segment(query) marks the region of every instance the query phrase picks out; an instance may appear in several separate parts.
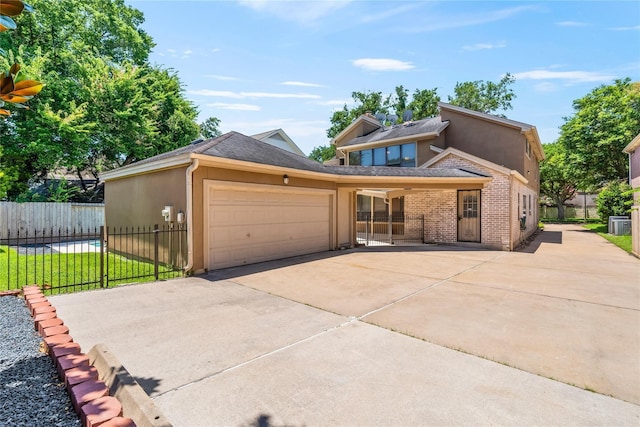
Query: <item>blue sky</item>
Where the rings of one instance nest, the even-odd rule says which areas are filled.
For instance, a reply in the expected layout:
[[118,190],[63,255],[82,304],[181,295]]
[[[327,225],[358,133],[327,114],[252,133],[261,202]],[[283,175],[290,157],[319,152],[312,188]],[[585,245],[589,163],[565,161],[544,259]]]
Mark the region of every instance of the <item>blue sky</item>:
[[457,82],[483,80],[498,81],[507,71],[515,76],[513,109],[501,112],[509,118],[536,126],[543,143],[555,142],[564,118],[574,114],[572,102],[601,85],[613,83],[614,79],[627,77],[640,81],[640,2],[632,1],[409,1],[182,1],[126,0],[127,4],[141,10],[145,16],[143,27],[156,42],[150,61],[177,71],[185,87],[187,97],[199,108],[201,121],[211,116],[220,118],[222,132],[234,130],[249,135],[281,127],[307,155],[316,146],[329,144],[326,134],[332,112],[345,104],[352,105],[352,91],[380,91],[389,95],[398,84],[410,90],[437,88],[442,101],[446,102]]

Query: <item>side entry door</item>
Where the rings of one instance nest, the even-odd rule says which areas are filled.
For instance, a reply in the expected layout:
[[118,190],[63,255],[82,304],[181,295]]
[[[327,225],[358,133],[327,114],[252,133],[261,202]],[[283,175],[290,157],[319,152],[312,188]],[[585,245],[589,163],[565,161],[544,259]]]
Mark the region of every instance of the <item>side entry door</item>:
[[458,241],[465,242],[480,242],[481,218],[480,205],[480,190],[462,190],[458,192]]

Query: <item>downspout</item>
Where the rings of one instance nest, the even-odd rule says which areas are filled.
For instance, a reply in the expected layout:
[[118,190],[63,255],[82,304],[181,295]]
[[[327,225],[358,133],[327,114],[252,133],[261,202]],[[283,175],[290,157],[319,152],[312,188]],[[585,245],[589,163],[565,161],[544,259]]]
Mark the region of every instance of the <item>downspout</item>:
[[193,159],[191,164],[186,171],[186,203],[187,231],[188,235],[187,239],[188,261],[184,269],[185,274],[189,273],[192,269],[194,260],[193,249],[193,237],[194,233],[193,228],[193,174],[199,166],[199,159]]

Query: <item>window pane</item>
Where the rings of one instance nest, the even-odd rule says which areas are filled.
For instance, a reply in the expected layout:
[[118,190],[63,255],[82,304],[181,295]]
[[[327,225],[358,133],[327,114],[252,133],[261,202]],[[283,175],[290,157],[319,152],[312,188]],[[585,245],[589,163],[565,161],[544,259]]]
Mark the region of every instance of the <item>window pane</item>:
[[401,159],[400,146],[398,145],[394,145],[396,146],[391,146],[387,147],[387,165],[390,166],[399,166],[401,163]]
[[373,160],[373,164],[376,166],[385,166],[386,164],[386,149],[385,147],[381,147],[379,148],[375,148],[373,151],[373,155],[374,159]]
[[349,155],[349,165],[360,165],[360,152],[358,151],[354,151],[356,152],[350,152]]
[[415,143],[408,143],[401,146],[402,155],[401,166],[404,167],[416,167],[416,149]]
[[388,208],[387,204],[384,203],[384,199],[375,197],[373,198],[374,202],[374,211],[375,215],[388,215]]
[[359,163],[363,166],[372,166],[373,164],[373,157],[372,150],[363,150],[359,153],[361,153],[361,163]]

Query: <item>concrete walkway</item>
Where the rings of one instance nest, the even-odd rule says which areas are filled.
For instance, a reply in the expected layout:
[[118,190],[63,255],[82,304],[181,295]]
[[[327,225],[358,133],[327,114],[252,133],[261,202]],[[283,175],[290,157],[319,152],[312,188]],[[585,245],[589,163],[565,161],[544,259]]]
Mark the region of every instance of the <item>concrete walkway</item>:
[[639,425],[640,412],[640,261],[579,226],[549,226],[525,251],[512,253],[432,246],[343,251],[214,272],[208,276],[51,297],[51,301],[84,350],[104,342],[138,380],[169,419],[177,426],[243,425]]

